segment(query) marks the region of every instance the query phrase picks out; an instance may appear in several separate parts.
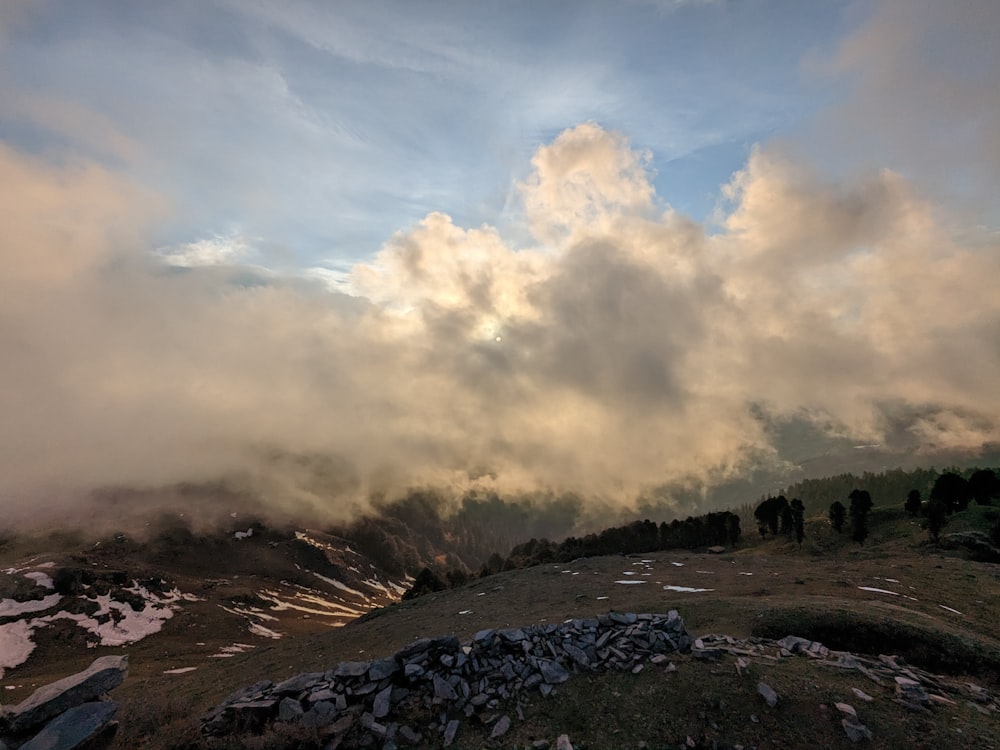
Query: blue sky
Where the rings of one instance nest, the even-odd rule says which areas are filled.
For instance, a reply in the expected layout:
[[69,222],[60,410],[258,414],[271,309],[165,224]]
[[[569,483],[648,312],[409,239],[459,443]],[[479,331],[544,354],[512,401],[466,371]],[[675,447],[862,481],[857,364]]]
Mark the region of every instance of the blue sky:
[[[84,486],[210,479],[236,471],[258,475],[289,510],[346,516],[374,494],[409,487],[572,490],[623,504],[664,481],[705,488],[758,469],[790,472],[813,446],[885,444],[909,459],[1000,444],[1000,221],[995,196],[1000,193],[1000,6],[993,0],[816,0],[625,0],[621,2],[404,2],[11,0],[0,5],[0,504],[9,513]],[[259,459],[276,451],[335,456],[344,470],[335,502],[294,476],[282,484]],[[804,435],[811,446],[789,451],[790,435]]]
[[38,2],[14,16],[0,55],[3,90],[68,104],[101,119],[129,144],[126,155],[114,150],[92,131],[87,139],[8,110],[0,119],[0,136],[16,147],[54,158],[80,152],[125,172],[169,198],[173,208],[155,240],[170,245],[239,233],[266,247],[277,247],[303,265],[370,257],[393,232],[410,227],[430,211],[446,211],[464,226],[516,222],[516,182],[527,174],[531,153],[566,128],[589,120],[627,134],[635,147],[649,152],[659,199],[702,221],[711,214],[723,183],[744,164],[752,144],[801,129],[832,94],[831,82],[803,71],[803,58],[827,53],[856,17],[842,2],[420,2],[200,2],[140,3],[103,1],[92,3]]

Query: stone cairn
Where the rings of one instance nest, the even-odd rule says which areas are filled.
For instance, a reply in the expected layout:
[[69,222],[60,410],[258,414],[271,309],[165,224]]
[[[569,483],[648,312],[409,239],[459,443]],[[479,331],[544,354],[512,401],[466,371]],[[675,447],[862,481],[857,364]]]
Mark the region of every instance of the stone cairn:
[[123,682],[128,670],[128,656],[105,656],[97,659],[85,670],[37,689],[31,696],[15,706],[0,708],[0,750],[73,750],[106,734],[112,734],[117,725],[114,718],[119,706],[105,697],[108,692]]
[[[530,690],[548,696],[572,674],[608,670],[640,672],[646,662],[666,662],[668,653],[689,651],[693,641],[677,611],[664,614],[608,613],[594,618],[570,620],[562,624],[535,625],[524,628],[480,631],[463,644],[455,636],[418,639],[389,658],[366,662],[343,662],[330,671],[300,674],[276,684],[267,680],[238,691],[203,716],[203,731],[212,736],[248,731],[260,731],[274,723],[310,730],[331,739],[329,747],[336,747],[346,740],[359,746],[377,742],[382,747],[425,745],[424,732],[432,733],[447,747],[454,741],[461,715],[492,727],[491,738],[502,737],[513,724],[509,715],[499,715],[503,705],[516,705],[518,718],[523,718],[521,702]],[[429,714],[435,718],[417,730],[406,724],[406,718]]]

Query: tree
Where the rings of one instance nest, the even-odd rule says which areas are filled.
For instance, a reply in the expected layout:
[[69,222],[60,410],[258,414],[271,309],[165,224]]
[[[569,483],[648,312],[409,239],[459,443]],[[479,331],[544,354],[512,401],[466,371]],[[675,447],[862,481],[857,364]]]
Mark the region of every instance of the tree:
[[927,505],[926,510],[927,519],[925,525],[932,541],[936,544],[939,542],[940,531],[948,522],[947,516],[949,512],[948,508],[943,500],[935,498],[930,501]]
[[836,501],[831,504],[829,511],[829,516],[831,524],[836,532],[841,533],[843,529],[844,522],[846,517],[846,508],[840,501]]
[[935,481],[930,494],[931,500],[940,500],[946,505],[948,514],[963,511],[967,508],[972,495],[968,481],[960,475],[954,472],[946,472],[938,476]]
[[991,505],[993,499],[1000,496],[1000,480],[992,469],[978,469],[969,477],[968,482],[970,493],[975,501],[979,505]]
[[801,548],[804,537],[804,505],[800,499],[794,498],[790,504],[790,511],[793,517],[793,526],[797,542]]
[[754,511],[754,515],[758,523],[762,538],[765,536],[765,529],[770,530],[773,537],[779,533],[779,523],[781,519],[783,511],[788,505],[787,500],[783,495],[776,497],[769,497],[760,503]]
[[911,489],[908,494],[905,505],[906,512],[911,516],[915,516],[920,513],[922,500],[920,491],[916,489]]
[[849,514],[853,523],[853,530],[852,539],[860,544],[863,544],[868,535],[867,518],[869,512],[874,505],[869,492],[865,490],[854,489],[849,495],[850,503]]
[[791,539],[794,528],[794,513],[791,507],[787,504],[781,508],[780,525],[780,533]]

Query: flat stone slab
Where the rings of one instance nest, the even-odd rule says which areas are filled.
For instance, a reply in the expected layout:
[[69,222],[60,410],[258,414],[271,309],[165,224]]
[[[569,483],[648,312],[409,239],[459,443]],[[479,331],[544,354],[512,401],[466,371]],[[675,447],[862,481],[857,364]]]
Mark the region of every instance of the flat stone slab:
[[92,700],[108,692],[123,682],[128,670],[128,656],[105,656],[97,659],[85,670],[39,688],[29,697],[7,712],[8,725],[12,733],[17,734],[35,727],[75,706]]
[[96,738],[109,724],[117,712],[118,704],[106,700],[105,702],[89,702],[70,709],[50,722],[32,739],[21,746],[20,750],[73,750]]

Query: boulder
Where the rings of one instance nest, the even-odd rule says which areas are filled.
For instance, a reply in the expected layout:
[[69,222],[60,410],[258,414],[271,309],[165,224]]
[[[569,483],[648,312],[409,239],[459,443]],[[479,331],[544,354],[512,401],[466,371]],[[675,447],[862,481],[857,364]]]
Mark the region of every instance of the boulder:
[[778,702],[778,695],[770,686],[763,682],[758,682],[758,692],[764,699],[769,707],[775,707]]
[[15,734],[25,732],[74,707],[92,700],[108,692],[122,683],[128,671],[128,656],[105,656],[97,659],[85,670],[37,689],[33,694],[9,711],[6,717],[10,731]]
[[109,726],[118,709],[116,702],[88,702],[69,709],[50,722],[33,738],[21,746],[21,750],[73,750],[94,739]]

